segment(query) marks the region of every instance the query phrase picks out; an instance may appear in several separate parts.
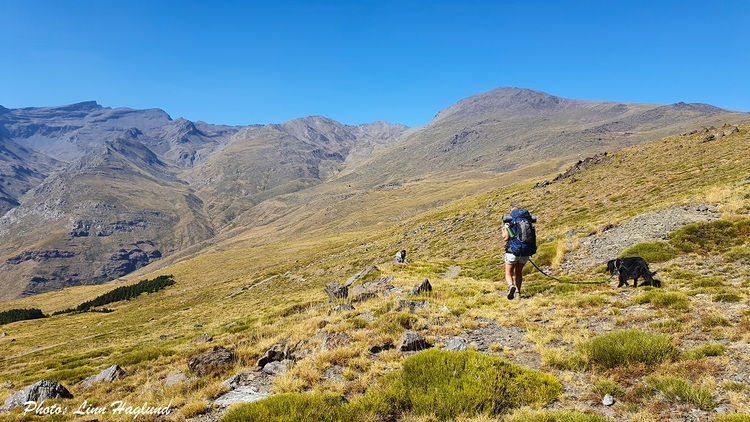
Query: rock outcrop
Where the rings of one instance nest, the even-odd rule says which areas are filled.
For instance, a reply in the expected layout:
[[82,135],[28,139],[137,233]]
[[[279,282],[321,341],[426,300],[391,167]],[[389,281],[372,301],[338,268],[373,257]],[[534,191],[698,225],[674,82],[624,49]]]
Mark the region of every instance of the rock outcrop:
[[0,407],[0,411],[7,412],[20,407],[23,407],[25,402],[33,401],[38,403],[44,400],[73,398],[73,395],[62,385],[56,382],[48,380],[42,380],[14,394],[7,399],[2,407]]

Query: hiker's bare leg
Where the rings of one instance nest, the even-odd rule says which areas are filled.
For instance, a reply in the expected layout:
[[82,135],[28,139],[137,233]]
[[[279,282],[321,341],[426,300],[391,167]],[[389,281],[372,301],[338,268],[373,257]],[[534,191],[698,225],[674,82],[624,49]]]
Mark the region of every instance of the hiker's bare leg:
[[518,263],[514,265],[515,279],[515,284],[518,290],[520,291],[522,285],[523,279],[523,273],[522,275],[523,268],[525,264],[523,263]]
[[516,264],[507,264],[506,262],[505,267],[505,277],[507,285],[510,286],[514,285],[514,279],[513,281],[514,273],[514,265]]

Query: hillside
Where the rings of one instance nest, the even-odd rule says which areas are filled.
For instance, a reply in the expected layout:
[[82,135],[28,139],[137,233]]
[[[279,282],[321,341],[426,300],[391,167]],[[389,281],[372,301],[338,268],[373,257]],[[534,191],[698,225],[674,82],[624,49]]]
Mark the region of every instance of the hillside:
[[[235,244],[252,235],[252,244],[272,244],[280,240],[293,242],[301,234],[309,235],[335,220],[342,236],[412,217],[423,211],[468,195],[560,170],[573,159],[652,140],[662,136],[748,121],[748,115],[699,104],[650,105],[569,100],[532,90],[501,88],[464,99],[443,111],[427,126],[413,129],[385,122],[348,126],[318,115],[278,124],[231,127],[173,118],[159,109],[140,110],[104,107],[92,101],[66,106],[0,110],[0,237],[0,301],[77,285],[107,282],[149,265],[151,271],[236,236]],[[393,212],[392,201],[409,201],[414,206]],[[370,208],[368,216],[362,216],[362,205]]]
[[[356,415],[365,420],[433,420],[440,408],[425,409],[397,396],[380,383],[409,381],[411,357],[425,356],[393,349],[407,330],[420,334],[435,349],[468,349],[550,375],[561,384],[560,392],[550,386],[551,400],[536,396],[531,404],[503,404],[498,414],[468,413],[467,420],[675,420],[745,420],[750,412],[747,297],[750,293],[749,168],[750,125],[740,125],[736,132],[729,126],[691,135],[673,136],[618,150],[561,170],[529,178],[525,172],[490,175],[463,191],[446,179],[418,180],[374,190],[333,203],[321,216],[311,209],[304,222],[267,218],[264,223],[216,242],[199,255],[181,257],[157,274],[173,274],[176,284],[163,291],[106,306],[113,312],[66,314],[3,325],[1,379],[14,385],[0,391],[0,400],[43,378],[62,382],[75,397],[58,403],[77,407],[84,399],[106,404],[116,400],[172,406],[172,419],[215,420],[224,415],[242,420],[278,405],[290,413],[302,405],[310,412]],[[540,249],[534,261],[563,281],[550,280],[528,267],[523,300],[507,301],[498,258],[502,250],[498,228],[511,200],[518,200],[539,216]],[[611,249],[612,259],[630,248],[648,257],[663,286],[619,289],[604,271],[599,252]],[[74,307],[111,289],[111,285],[76,287],[1,304],[0,310],[37,307],[48,313]],[[229,349],[237,359],[200,375],[187,363],[218,345]],[[275,396],[275,400],[225,413],[225,392]],[[348,298],[330,302],[323,288],[332,281],[342,284],[373,264],[378,270],[352,282]],[[84,388],[80,381],[116,363],[128,373],[120,380]],[[265,373],[255,364],[270,350],[285,351],[284,358]],[[672,225],[682,209],[698,209],[693,226]],[[407,296],[409,291],[426,278],[432,283],[433,292]],[[399,249],[408,250],[408,265],[394,265],[392,255]],[[498,364],[471,357],[488,372]],[[337,204],[358,201],[345,214]],[[632,349],[620,350],[611,344],[632,343]],[[612,406],[601,404],[607,394],[615,398]],[[353,309],[332,308],[352,302]],[[635,232],[645,235],[633,242]]]
[[97,284],[123,276],[163,258],[199,248],[223,231],[252,225],[256,222],[236,218],[263,201],[323,183],[350,160],[392,143],[406,127],[381,122],[351,127],[318,116],[275,125],[230,127],[172,118],[162,110],[110,109],[91,101],[67,106],[1,110],[0,117],[0,237],[0,301],[83,284]]

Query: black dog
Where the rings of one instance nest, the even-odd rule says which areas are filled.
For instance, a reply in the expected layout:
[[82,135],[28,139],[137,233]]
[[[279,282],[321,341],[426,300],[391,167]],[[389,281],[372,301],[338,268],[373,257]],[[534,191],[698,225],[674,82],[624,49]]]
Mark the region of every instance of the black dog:
[[661,281],[652,277],[657,273],[650,271],[646,262],[642,257],[627,257],[625,258],[620,258],[608,261],[607,266],[608,272],[613,275],[619,273],[619,282],[618,287],[629,286],[627,280],[631,278],[634,280],[634,287],[637,287],[637,282],[639,278],[645,279],[641,285],[649,285],[655,287],[661,287]]

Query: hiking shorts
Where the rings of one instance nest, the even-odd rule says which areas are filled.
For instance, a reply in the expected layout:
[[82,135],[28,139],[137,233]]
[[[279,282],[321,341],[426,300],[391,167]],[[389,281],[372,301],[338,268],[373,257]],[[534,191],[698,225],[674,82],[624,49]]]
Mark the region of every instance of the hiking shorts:
[[517,264],[515,263],[525,264],[528,262],[529,258],[528,256],[517,256],[511,253],[505,253],[504,258],[506,264]]

